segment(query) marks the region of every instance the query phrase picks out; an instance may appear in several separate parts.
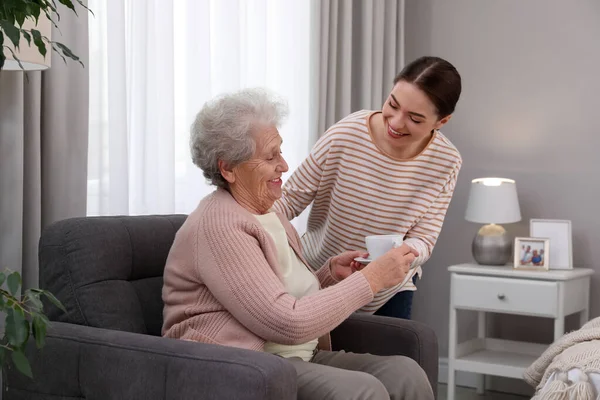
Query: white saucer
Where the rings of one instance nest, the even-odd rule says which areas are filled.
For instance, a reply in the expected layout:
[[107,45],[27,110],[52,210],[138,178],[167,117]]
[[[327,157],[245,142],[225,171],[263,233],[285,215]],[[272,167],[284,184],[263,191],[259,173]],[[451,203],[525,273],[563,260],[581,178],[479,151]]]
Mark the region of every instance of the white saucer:
[[361,263],[367,265],[368,264],[373,260],[361,257],[358,257],[353,260]]

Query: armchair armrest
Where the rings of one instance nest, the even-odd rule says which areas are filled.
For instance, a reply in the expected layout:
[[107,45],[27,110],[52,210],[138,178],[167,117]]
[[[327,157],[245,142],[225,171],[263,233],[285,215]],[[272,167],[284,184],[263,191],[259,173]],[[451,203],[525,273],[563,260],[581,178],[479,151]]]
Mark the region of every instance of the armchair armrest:
[[387,317],[363,314],[354,314],[331,332],[333,350],[342,350],[360,353],[369,353],[377,355],[402,355],[414,359],[423,369],[428,377],[435,395],[437,396],[438,372],[438,346],[437,337],[433,329],[426,325],[416,321]]
[[48,332],[45,347],[38,351],[32,342],[27,350],[34,377],[33,381],[12,368],[7,371],[5,398],[9,400],[36,399],[132,399],[155,400],[203,398],[204,399],[296,399],[296,373],[294,367],[284,359],[265,353],[220,346],[57,322],[53,322]]

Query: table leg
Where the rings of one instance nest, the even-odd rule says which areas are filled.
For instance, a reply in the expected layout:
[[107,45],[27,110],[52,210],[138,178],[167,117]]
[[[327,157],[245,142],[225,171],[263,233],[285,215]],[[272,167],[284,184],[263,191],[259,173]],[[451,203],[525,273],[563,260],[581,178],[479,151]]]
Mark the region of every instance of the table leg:
[[564,316],[558,316],[554,321],[554,340],[558,339],[564,335]]
[[[485,339],[486,335],[486,313],[483,311],[478,311],[478,338]],[[483,374],[478,374],[476,386],[476,390],[477,394],[482,395],[485,393],[485,380],[486,376]]]
[[586,324],[589,320],[589,309],[586,308],[580,312],[580,327]]
[[580,327],[582,326],[589,321],[589,287],[590,283],[588,278],[587,282],[585,294],[585,298],[584,303],[585,307],[580,313]]
[[564,335],[565,323],[565,313],[564,308],[565,292],[564,283],[560,282],[558,285],[558,309],[557,316],[554,321],[554,340],[558,339]]
[[447,388],[448,392],[447,396],[447,400],[454,400],[455,394],[455,374],[454,364],[456,356],[457,334],[457,310],[450,305],[449,332],[449,341],[448,374],[448,379]]

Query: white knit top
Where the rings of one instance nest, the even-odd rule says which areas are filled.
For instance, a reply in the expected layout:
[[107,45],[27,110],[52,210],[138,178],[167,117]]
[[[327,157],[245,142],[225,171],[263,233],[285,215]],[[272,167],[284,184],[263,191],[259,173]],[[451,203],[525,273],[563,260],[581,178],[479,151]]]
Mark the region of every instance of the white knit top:
[[[274,211],[263,215],[255,215],[255,216],[274,241],[276,247],[281,279],[288,293],[298,299],[310,294],[317,292],[319,289],[319,282],[314,275],[298,257],[288,242],[286,231],[279,218]],[[264,343],[264,351],[273,354],[286,358],[295,357],[301,358],[305,361],[310,361],[318,344],[318,338],[302,344],[288,345],[267,341]]]

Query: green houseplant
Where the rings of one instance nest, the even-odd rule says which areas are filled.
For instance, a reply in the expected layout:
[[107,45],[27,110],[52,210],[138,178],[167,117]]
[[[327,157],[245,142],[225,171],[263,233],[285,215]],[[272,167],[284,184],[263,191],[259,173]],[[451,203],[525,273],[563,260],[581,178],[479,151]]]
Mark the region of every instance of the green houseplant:
[[[24,69],[18,57],[12,48],[4,43],[5,37],[11,41],[15,49],[19,49],[21,37],[25,39],[30,46],[32,41],[41,55],[45,57],[47,53],[47,46],[50,46],[66,63],[66,57],[83,64],[78,57],[66,46],[59,42],[51,40],[41,34],[39,30],[35,29],[23,29],[24,22],[29,19],[35,21],[36,26],[41,14],[45,15],[55,27],[59,28],[56,22],[60,20],[60,15],[58,11],[56,0],[2,0],[0,3],[0,43],[2,46],[2,51],[0,51],[0,70],[3,68],[6,58],[4,54],[4,48],[12,53],[14,60],[18,62],[21,69]],[[75,7],[74,2],[70,0],[58,0],[58,3],[62,4],[77,14]],[[82,0],[76,0],[77,3],[89,11]]]
[[[17,272],[7,270],[0,273],[0,312],[5,314],[5,323],[0,342],[0,367],[4,373],[6,364],[11,361],[20,372],[33,378],[31,367],[25,355],[25,349],[29,340],[33,337],[38,348],[43,348],[47,329],[50,322],[44,313],[42,300],[45,296],[50,302],[66,312],[62,304],[50,292],[39,289],[27,289],[22,292],[22,284],[21,275]],[[77,14],[74,2],[69,0],[32,0],[0,0],[0,55],[0,71],[4,66],[6,58],[4,49],[8,50],[20,67],[24,70],[23,66],[14,50],[4,42],[6,37],[17,51],[22,37],[31,46],[32,42],[42,56],[46,57],[48,47],[55,51],[66,63],[66,58],[77,61],[83,66],[79,58],[66,45],[43,36],[37,29],[24,29],[23,25],[27,19],[34,21],[36,28],[40,16],[45,15],[56,28],[60,17],[58,6],[58,2]],[[81,0],[75,0],[79,5],[90,11]]]
[[6,315],[4,332],[0,344],[0,365],[3,370],[6,363],[10,359],[21,373],[33,378],[30,365],[24,353],[25,348],[30,338],[34,338],[38,348],[43,348],[47,329],[50,322],[43,312],[42,296],[46,297],[50,302],[66,312],[62,304],[50,292],[39,289],[28,289],[21,293],[21,275],[17,272],[8,271],[0,273],[0,311]]

